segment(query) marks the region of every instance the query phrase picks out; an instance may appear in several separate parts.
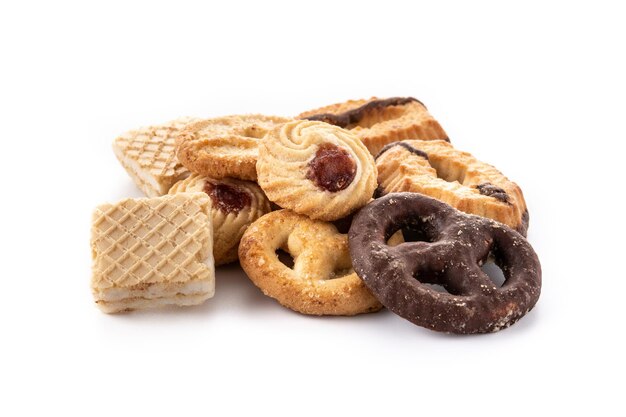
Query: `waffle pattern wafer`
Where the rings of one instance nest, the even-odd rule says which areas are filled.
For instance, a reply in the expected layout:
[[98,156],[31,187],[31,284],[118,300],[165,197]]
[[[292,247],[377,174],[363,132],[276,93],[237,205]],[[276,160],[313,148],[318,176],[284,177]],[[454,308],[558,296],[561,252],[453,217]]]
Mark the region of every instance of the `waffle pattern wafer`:
[[171,186],[179,180],[189,175],[189,171],[176,159],[175,138],[184,127],[198,119],[184,117],[164,124],[146,127],[124,133],[114,141],[113,148],[115,155],[144,194],[150,197],[154,197],[166,194]]
[[93,214],[91,244],[93,261],[92,290],[96,303],[104,312],[111,313],[170,304],[183,305],[199,304],[214,295],[214,270],[212,247],[211,207],[209,197],[203,193],[182,193],[147,199],[127,199],[114,204],[105,204],[97,207]]

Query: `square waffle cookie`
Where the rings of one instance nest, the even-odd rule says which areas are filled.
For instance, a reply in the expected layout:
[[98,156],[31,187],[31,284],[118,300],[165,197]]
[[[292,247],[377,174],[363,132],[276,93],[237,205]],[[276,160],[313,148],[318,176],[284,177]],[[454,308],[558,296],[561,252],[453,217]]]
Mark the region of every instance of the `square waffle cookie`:
[[160,125],[150,126],[127,132],[115,139],[113,143],[113,149],[116,156],[128,173],[145,195],[154,197],[166,194],[173,184],[189,175],[189,171],[179,163],[176,156],[175,139],[179,132],[188,124],[199,119],[184,117]]
[[155,307],[171,304],[182,306],[199,304],[214,295],[215,282],[212,249],[212,228],[209,197],[204,193],[181,193],[162,197],[139,199],[126,199],[114,204],[104,204],[96,208],[93,214],[91,237],[92,259],[93,257],[91,288],[97,305],[103,312],[110,313]]

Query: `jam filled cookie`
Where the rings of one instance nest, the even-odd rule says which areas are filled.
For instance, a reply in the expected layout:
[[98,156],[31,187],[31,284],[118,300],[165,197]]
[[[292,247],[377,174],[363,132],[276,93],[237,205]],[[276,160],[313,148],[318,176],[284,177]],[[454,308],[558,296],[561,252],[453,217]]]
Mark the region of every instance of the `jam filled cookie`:
[[313,218],[330,221],[342,218],[369,202],[376,187],[376,170],[373,158],[358,138],[348,131],[326,123],[302,120],[290,122],[274,128],[260,144],[257,166],[258,182],[270,200],[282,207]]
[[379,187],[377,195],[398,192],[415,192],[427,195],[440,200],[464,212],[490,218],[505,224],[526,236],[529,217],[522,191],[518,185],[508,179],[494,167],[478,160],[468,153],[455,149],[447,142],[439,140],[424,141],[416,140],[408,140],[387,145],[376,157]]
[[270,203],[258,185],[252,182],[227,178],[218,180],[194,174],[176,184],[170,189],[169,194],[196,192],[204,192],[210,197],[212,205],[213,243],[213,252],[215,260],[215,265],[221,265],[238,260],[238,248],[239,242],[246,228],[258,218],[270,211]]
[[[382,306],[353,271],[348,250],[347,235],[339,233],[333,224],[314,220],[287,210],[278,210],[265,215],[252,224],[245,232],[239,247],[239,256],[241,265],[248,276],[265,294],[275,299],[281,304],[300,313],[314,315],[350,315],[378,311]],[[288,253],[293,259],[293,268],[280,261],[276,253],[281,250]]]
[[448,140],[448,136],[439,124],[430,114],[423,103],[412,97],[396,97],[385,99],[353,100],[301,113],[296,118],[323,121],[350,130],[360,138],[371,153],[375,155],[388,143],[405,139],[441,139]]
[[[495,332],[513,324],[533,308],[539,298],[541,287],[541,267],[535,252],[523,236],[506,226],[492,220],[463,213],[440,201],[415,193],[394,193],[373,201],[356,214],[349,232],[349,247],[355,271],[386,308],[417,325],[438,331],[462,334]],[[502,271],[506,281],[499,287],[480,267],[491,258]],[[386,241],[397,229],[406,234],[413,240],[390,247]],[[442,286],[446,292],[437,291],[431,284]]]
[[164,124],[145,127],[127,132],[115,139],[113,143],[113,149],[116,156],[131,177],[146,196],[154,197],[166,194],[171,186],[177,181],[189,175],[189,171],[177,161],[175,149],[175,138],[187,125],[200,119],[186,117],[174,120]]
[[181,163],[192,172],[215,178],[231,177],[247,180],[256,180],[256,171],[255,166],[258,154],[258,144],[268,131],[277,125],[292,120],[287,118],[259,115],[235,115],[198,121],[187,126],[177,137],[177,156]]

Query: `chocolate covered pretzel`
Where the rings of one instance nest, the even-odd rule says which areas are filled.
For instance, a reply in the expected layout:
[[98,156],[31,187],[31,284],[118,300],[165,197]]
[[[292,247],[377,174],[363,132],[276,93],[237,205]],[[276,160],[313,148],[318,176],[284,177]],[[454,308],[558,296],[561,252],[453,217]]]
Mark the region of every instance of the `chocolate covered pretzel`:
[[[357,213],[349,231],[349,244],[354,270],[384,306],[413,323],[437,331],[462,334],[494,332],[510,326],[532,309],[539,297],[541,286],[541,267],[536,254],[524,237],[509,227],[489,219],[463,213],[444,203],[429,197],[415,193],[392,193],[370,203]],[[505,276],[504,284],[499,288],[480,267],[491,257]],[[402,230],[407,241],[396,246],[388,246],[387,239],[398,230]],[[439,284],[448,292],[437,291],[427,284]]]

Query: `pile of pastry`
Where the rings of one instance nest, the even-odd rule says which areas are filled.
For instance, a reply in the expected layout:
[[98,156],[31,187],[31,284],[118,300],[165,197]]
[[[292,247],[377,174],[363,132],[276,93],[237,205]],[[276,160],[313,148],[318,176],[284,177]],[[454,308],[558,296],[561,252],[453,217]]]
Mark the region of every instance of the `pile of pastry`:
[[[93,257],[92,289],[96,304],[107,314],[166,305],[198,305],[215,294],[215,266],[238,261],[247,275],[262,292],[292,310],[311,315],[353,315],[377,311],[384,307],[414,323],[433,330],[454,333],[480,333],[497,331],[516,322],[535,305],[541,289],[541,269],[537,256],[525,238],[529,218],[521,189],[495,168],[452,146],[445,132],[420,101],[410,97],[348,101],[305,112],[293,118],[259,115],[237,115],[207,119],[185,118],[128,132],[114,140],[113,149],[118,159],[147,198],[129,199],[97,207],[93,215],[91,246]],[[485,268],[493,263],[501,270],[505,282],[494,281]]]

